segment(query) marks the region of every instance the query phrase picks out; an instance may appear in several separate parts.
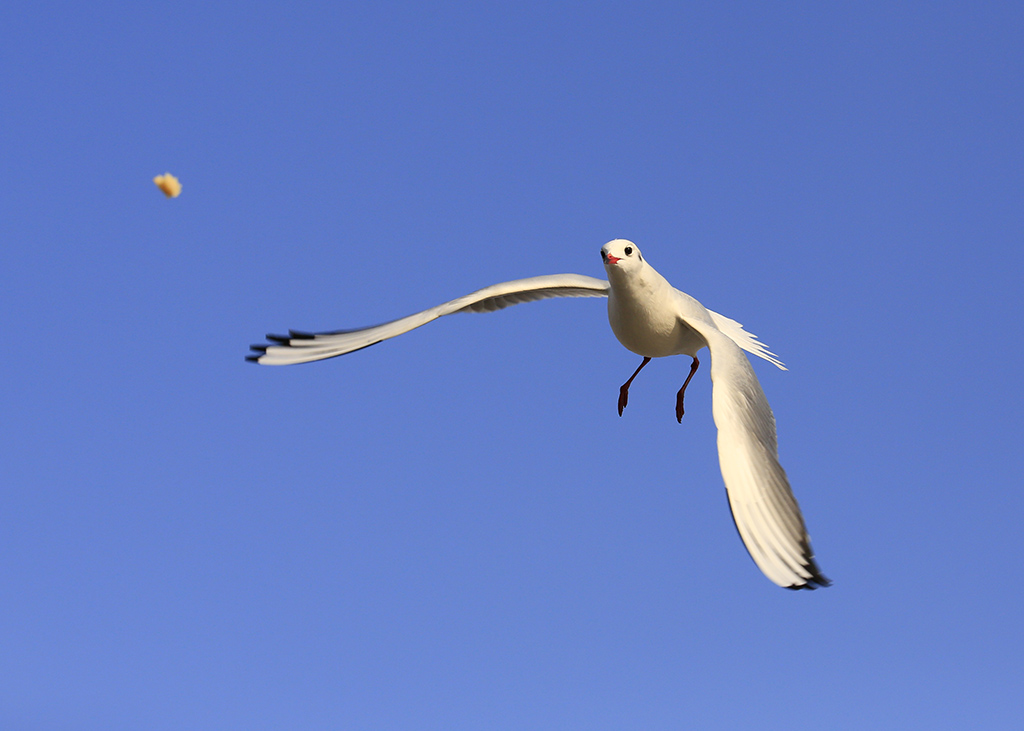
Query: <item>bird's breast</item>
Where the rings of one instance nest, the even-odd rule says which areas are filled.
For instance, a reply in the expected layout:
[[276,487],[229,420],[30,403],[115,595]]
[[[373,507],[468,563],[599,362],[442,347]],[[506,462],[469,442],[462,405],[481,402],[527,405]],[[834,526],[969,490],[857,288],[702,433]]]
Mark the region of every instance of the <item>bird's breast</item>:
[[641,300],[619,297],[613,295],[609,295],[608,308],[609,320],[612,331],[623,346],[633,352],[646,357],[661,357],[683,354],[694,356],[706,343],[703,337],[681,319],[673,308],[653,307]]

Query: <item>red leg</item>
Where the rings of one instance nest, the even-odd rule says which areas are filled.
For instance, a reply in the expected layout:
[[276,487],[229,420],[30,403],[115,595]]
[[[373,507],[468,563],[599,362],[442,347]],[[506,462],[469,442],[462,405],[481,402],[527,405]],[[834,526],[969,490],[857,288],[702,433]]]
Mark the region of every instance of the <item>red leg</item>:
[[677,420],[680,424],[684,413],[684,394],[687,386],[699,366],[699,362],[697,358],[693,356],[693,361],[691,365],[689,374],[685,380],[683,385],[677,394],[676,412]]
[[651,357],[644,357],[642,362],[626,383],[621,386],[618,402],[618,413],[620,417],[628,401],[628,390],[630,385],[641,369],[651,361]]

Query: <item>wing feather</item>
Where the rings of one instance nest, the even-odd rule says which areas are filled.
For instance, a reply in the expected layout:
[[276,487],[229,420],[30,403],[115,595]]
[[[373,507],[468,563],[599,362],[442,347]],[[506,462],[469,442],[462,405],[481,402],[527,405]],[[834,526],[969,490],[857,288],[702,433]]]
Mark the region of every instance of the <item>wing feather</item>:
[[758,340],[757,336],[745,330],[739,322],[715,312],[707,310],[717,328],[731,339],[742,349],[770,362],[782,370],[787,370],[784,364],[770,351],[766,345]]
[[389,322],[367,328],[319,333],[310,333],[291,330],[288,336],[267,334],[268,345],[251,345],[252,352],[246,359],[263,365],[285,365],[309,362],[338,356],[368,347],[426,324],[442,316],[458,312],[491,312],[516,304],[554,297],[607,297],[609,285],[607,281],[576,274],[559,274],[535,277],[496,284],[421,312]]
[[755,563],[775,584],[792,589],[813,589],[832,583],[821,572],[816,562],[800,509],[778,458],[774,416],[748,358],[742,353],[741,348],[775,361],[738,342],[734,333],[721,331],[717,327],[722,317],[712,315],[710,321],[690,317],[685,320],[705,337],[711,354],[711,366],[713,414],[718,431],[718,446],[720,466],[736,528]]

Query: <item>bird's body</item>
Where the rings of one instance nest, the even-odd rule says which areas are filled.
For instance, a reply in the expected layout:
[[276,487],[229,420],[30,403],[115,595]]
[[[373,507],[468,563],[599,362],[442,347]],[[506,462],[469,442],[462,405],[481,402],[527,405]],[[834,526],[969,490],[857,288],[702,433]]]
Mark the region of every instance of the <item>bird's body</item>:
[[693,360],[690,373],[677,395],[676,416],[682,420],[684,391],[699,364],[696,353],[706,346],[711,354],[713,416],[717,427],[720,464],[736,528],[755,562],[772,582],[784,587],[812,589],[831,584],[816,565],[801,513],[778,460],[774,417],[744,349],[784,369],[782,363],[737,322],[708,310],[696,300],[675,288],[645,261],[634,243],[619,238],[603,246],[601,252],[609,281],[573,274],[541,276],[494,285],[420,313],[370,328],[314,334],[291,331],[288,336],[267,335],[272,344],[255,346],[248,359],[265,365],[280,365],[324,359],[352,352],[408,331],[444,315],[464,311],[485,312],[528,301],[552,297],[608,297],[608,317],[613,332],[622,345],[645,359],[620,390],[619,414],[626,405],[629,385],[651,358],[688,354]]
[[[666,279],[638,256],[636,271],[624,272],[618,263],[628,257],[616,257],[608,251],[618,241],[607,244],[603,251],[609,278],[608,315],[611,329],[621,344],[634,353],[651,358],[684,354],[695,358],[697,351],[706,346],[704,338],[686,320],[703,317],[710,321],[710,317],[702,306],[670,285]],[[686,313],[681,313],[679,305],[685,305]],[[616,261],[611,264],[607,264],[609,255]],[[634,247],[621,245],[617,250]],[[679,295],[689,301],[678,300]]]

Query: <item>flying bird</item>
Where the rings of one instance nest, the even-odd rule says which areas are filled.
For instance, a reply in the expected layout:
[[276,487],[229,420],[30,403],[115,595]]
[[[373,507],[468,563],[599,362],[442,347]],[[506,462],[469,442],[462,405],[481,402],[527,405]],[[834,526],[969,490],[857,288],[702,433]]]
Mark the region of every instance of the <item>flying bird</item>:
[[654,358],[685,354],[691,358],[690,371],[676,397],[675,418],[683,420],[685,390],[700,364],[697,353],[706,347],[710,353],[713,415],[718,431],[719,462],[735,526],[752,559],[765,575],[777,585],[791,589],[814,589],[832,584],[817,566],[801,512],[778,459],[774,416],[744,350],[785,369],[776,356],[736,321],[704,308],[696,299],[675,288],[647,262],[634,242],[618,238],[602,246],[601,255],[609,280],[574,274],[540,276],[496,284],[416,314],[368,328],[318,333],[290,331],[288,336],[267,335],[268,345],[253,345],[247,360],[264,365],[286,365],[332,358],[370,346],[417,328],[442,316],[458,312],[490,312],[515,304],[553,297],[607,297],[609,324],[621,344],[644,359],[620,389],[617,407],[620,417],[627,404],[629,387],[642,368]]

